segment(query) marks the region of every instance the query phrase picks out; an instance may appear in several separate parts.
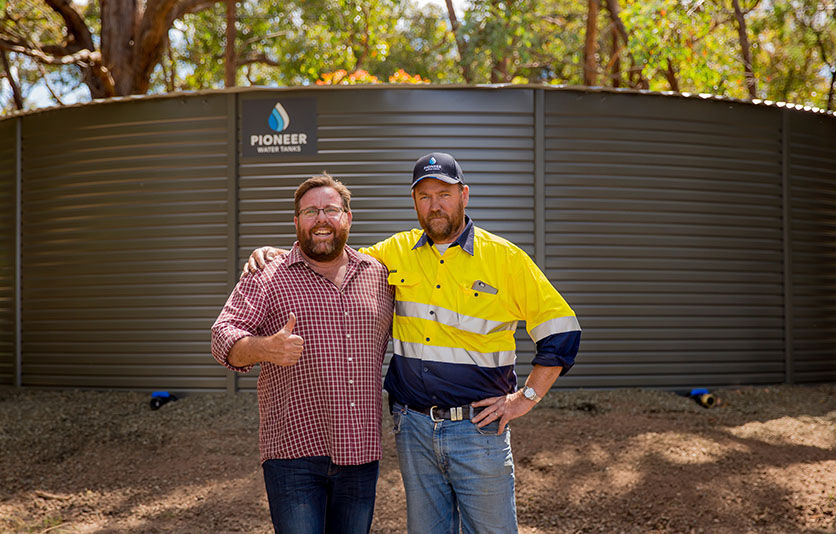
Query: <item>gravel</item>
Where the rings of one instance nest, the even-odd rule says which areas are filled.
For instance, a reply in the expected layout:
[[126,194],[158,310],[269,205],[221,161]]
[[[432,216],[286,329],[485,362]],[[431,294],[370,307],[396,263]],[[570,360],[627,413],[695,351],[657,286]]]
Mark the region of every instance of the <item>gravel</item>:
[[[553,390],[533,411],[512,423],[520,532],[701,532],[836,533],[836,383],[805,386],[784,385],[728,388],[713,391],[718,404],[707,410],[686,396],[667,391],[631,389],[605,391]],[[271,532],[258,459],[256,395],[252,394],[178,394],[179,399],[152,411],[148,392],[49,390],[0,387],[0,501],[0,533],[138,532]],[[384,448],[373,532],[405,532],[403,493],[388,420],[384,416]]]

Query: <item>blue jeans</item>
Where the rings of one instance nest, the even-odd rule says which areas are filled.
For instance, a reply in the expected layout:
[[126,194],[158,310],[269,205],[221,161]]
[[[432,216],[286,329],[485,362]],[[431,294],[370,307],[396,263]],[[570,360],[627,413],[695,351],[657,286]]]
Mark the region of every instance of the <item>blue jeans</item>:
[[355,466],[334,465],[329,457],[307,457],[295,459],[274,459],[265,461],[262,465],[272,521],[276,534],[319,534],[326,533],[367,534],[371,526],[374,508],[376,487],[379,470],[379,461]]
[[510,429],[497,436],[498,422],[492,423],[480,429],[468,420],[433,422],[430,417],[395,404],[393,410],[394,430],[400,468],[406,493],[408,532],[416,534],[448,534],[461,532],[465,534],[517,533],[513,460],[510,445]]

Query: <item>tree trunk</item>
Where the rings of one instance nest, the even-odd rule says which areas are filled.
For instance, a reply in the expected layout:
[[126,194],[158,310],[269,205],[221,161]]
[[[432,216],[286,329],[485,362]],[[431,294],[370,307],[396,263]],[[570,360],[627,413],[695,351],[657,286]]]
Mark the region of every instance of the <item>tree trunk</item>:
[[23,110],[23,99],[18,84],[12,74],[7,55],[6,50],[0,50],[0,56],[2,56],[2,61],[6,77],[11,87],[16,108],[19,110]]
[[225,57],[225,87],[234,87],[236,84],[236,68],[235,41],[236,33],[235,29],[236,13],[236,0],[226,0],[226,34]]
[[512,58],[507,56],[502,58],[495,60],[491,68],[490,83],[509,83],[513,77],[510,75],[510,70]]
[[584,85],[588,86],[592,86],[596,85],[597,71],[598,33],[598,17],[600,6],[600,0],[588,0],[588,11],[585,40],[584,53],[584,71],[583,75]]
[[746,23],[744,15],[740,7],[739,0],[732,0],[732,4],[734,9],[736,20],[742,59],[743,59],[746,85],[751,99],[757,98],[757,86],[752,64],[750,46],[747,34]]
[[619,45],[617,28],[612,24],[611,34],[612,44],[612,53],[610,63],[610,68],[611,86],[617,88],[621,86],[621,62],[620,58],[621,52],[621,48]]
[[676,92],[680,92],[678,81],[674,67],[670,58],[666,59],[667,67],[665,73],[666,78],[669,83],[671,90]]
[[66,29],[62,44],[31,45],[4,40],[1,44],[4,49],[27,55],[40,64],[61,65],[76,65],[81,71],[83,79],[93,99],[133,94],[145,94],[148,90],[153,70],[160,63],[167,48],[167,35],[174,21],[186,14],[200,11],[222,0],[100,0],[100,16],[101,28],[98,50],[92,35],[83,18],[75,8],[71,0],[43,0],[64,22]]
[[101,41],[102,63],[108,69],[114,82],[116,96],[124,96],[134,93],[134,56],[136,48],[136,27],[137,9],[136,0],[101,0]]
[[[609,13],[618,34],[622,39],[626,46],[629,41],[628,35],[625,27],[620,17],[620,8],[617,0],[607,0],[606,2]],[[641,89],[649,89],[649,84],[642,74],[643,65],[636,65],[635,60],[631,60],[630,73],[633,85]]]
[[471,84],[473,80],[472,72],[469,63],[466,44],[459,34],[459,23],[456,16],[452,0],[445,0],[452,31],[453,32],[460,58],[460,64],[461,70],[465,83]]

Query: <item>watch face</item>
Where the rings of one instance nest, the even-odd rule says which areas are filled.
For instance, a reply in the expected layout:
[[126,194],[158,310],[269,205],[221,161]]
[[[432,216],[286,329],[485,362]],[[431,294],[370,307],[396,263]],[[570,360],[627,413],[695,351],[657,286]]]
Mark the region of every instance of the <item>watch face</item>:
[[536,395],[536,392],[532,389],[534,388],[526,387],[523,392],[525,397],[530,400],[534,399]]

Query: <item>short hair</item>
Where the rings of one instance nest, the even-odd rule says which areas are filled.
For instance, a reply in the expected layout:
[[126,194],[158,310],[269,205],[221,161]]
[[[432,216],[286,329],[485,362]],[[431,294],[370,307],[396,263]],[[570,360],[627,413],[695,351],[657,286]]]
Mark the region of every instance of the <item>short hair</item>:
[[297,216],[299,215],[299,204],[301,199],[309,190],[321,187],[330,187],[337,191],[341,198],[343,210],[350,213],[350,202],[351,194],[347,187],[342,183],[323,171],[322,174],[313,176],[304,181],[296,190],[294,197],[294,209]]

